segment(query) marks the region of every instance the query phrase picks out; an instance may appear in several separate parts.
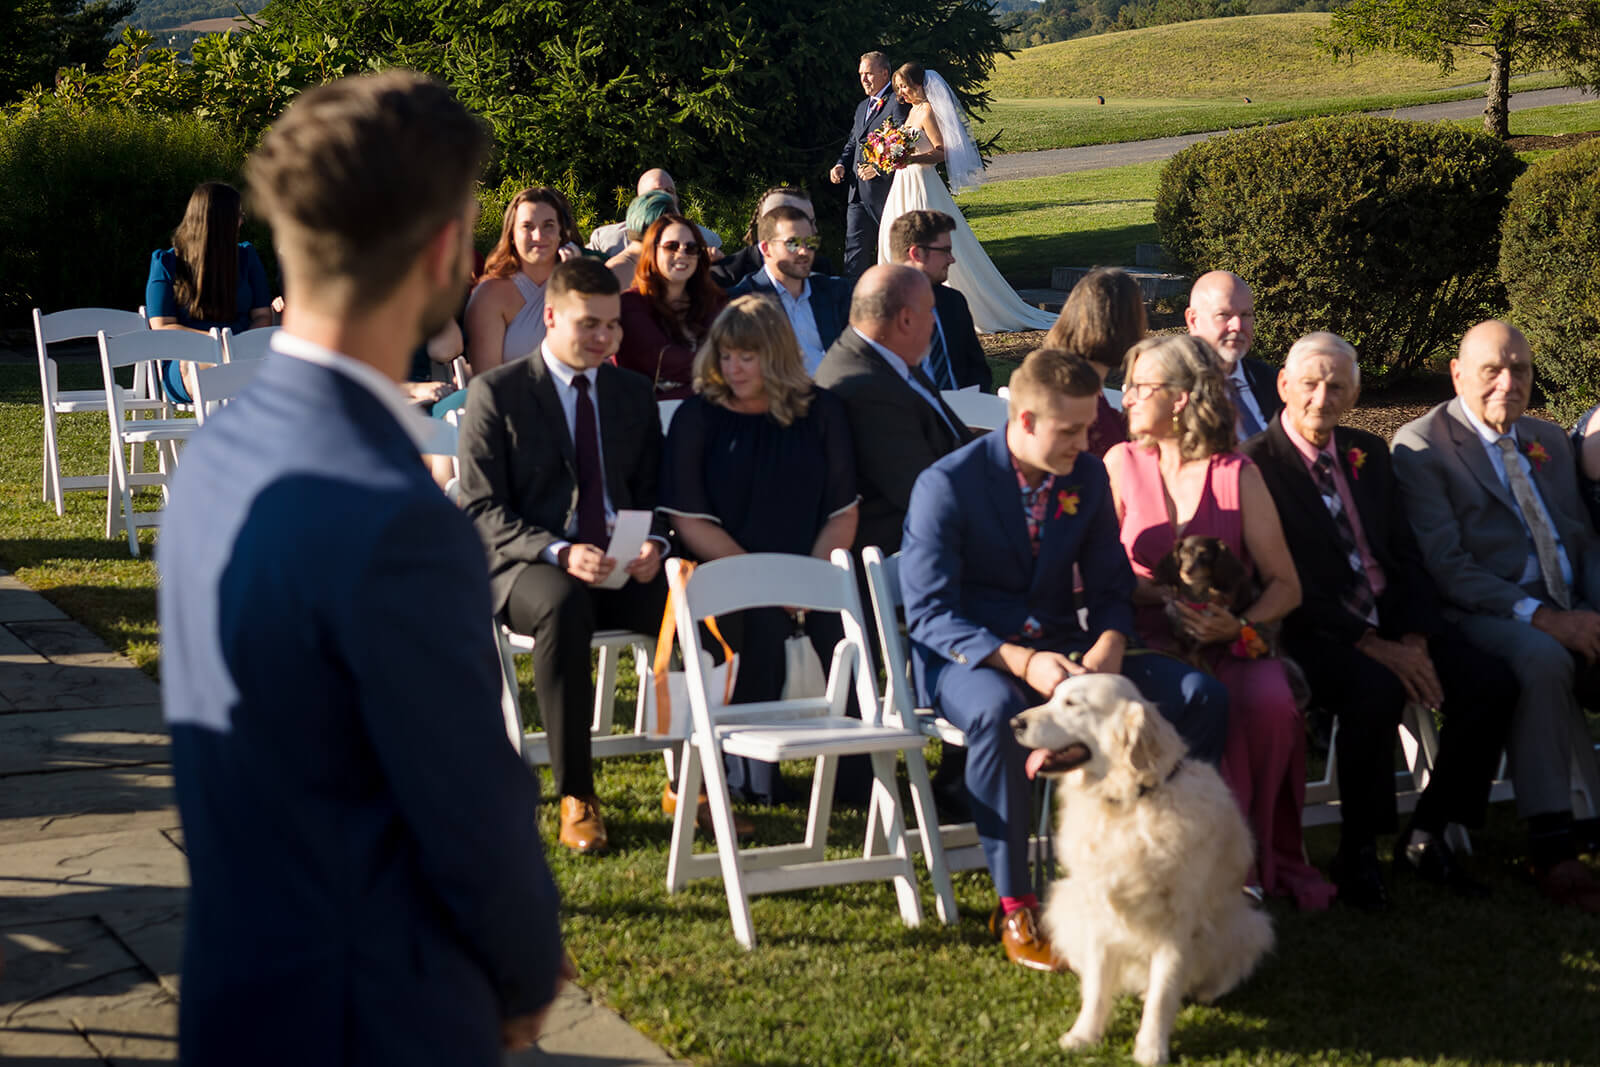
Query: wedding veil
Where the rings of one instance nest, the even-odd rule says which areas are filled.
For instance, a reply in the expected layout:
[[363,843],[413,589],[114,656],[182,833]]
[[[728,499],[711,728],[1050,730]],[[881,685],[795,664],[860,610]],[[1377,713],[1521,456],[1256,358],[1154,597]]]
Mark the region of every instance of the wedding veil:
[[946,167],[950,190],[954,194],[976,187],[983,181],[983,163],[977,147],[962,118],[962,112],[956,97],[948,84],[935,70],[925,70],[924,90],[945,142]]

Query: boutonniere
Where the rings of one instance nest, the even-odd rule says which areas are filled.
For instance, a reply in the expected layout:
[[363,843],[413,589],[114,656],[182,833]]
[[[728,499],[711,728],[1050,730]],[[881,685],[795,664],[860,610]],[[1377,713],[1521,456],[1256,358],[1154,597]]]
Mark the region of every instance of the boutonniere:
[[1345,458],[1351,471],[1353,480],[1359,480],[1360,472],[1366,460],[1366,453],[1360,448],[1353,447],[1347,451]]
[[1539,471],[1550,458],[1549,452],[1537,441],[1531,441],[1524,446],[1523,451],[1535,470]]
[[1063,515],[1070,516],[1076,516],[1080,504],[1077,488],[1073,488],[1061,490],[1057,495],[1057,508],[1055,517],[1060,519]]

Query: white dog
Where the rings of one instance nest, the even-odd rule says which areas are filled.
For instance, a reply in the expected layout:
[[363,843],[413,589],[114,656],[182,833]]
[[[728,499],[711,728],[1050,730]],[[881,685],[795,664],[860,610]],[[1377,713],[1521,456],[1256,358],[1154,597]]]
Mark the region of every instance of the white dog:
[[1185,746],[1175,730],[1128,680],[1118,675],[1088,674],[1063,680],[1047,704],[1028,710],[1011,721],[1017,740],[1031,751],[1028,771],[1058,776],[1057,855],[1066,875],[1051,886],[1042,921],[1056,953],[1081,979],[1081,1011],[1059,1044],[1070,1051],[1100,1042],[1115,998],[1123,992],[1143,993],[1144,1007],[1132,1057],[1142,1065],[1167,1063],[1172,1026],[1185,994],[1208,1003],[1245,979],[1274,942],[1270,921],[1242,892],[1253,855],[1249,832],[1232,796],[1212,766],[1184,758]]

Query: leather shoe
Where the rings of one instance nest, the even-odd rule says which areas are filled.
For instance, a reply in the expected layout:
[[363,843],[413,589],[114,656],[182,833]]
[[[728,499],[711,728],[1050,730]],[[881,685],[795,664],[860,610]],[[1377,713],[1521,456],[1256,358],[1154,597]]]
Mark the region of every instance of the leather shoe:
[[1589,914],[1600,914],[1600,880],[1578,859],[1567,859],[1542,870],[1535,868],[1534,877],[1538,888],[1548,899],[1560,905],[1571,905]]
[[1003,917],[998,924],[1000,941],[1010,961],[1026,968],[1046,972],[1055,972],[1062,968],[1053,953],[1049,942],[1037,928],[1037,919],[1034,909],[1023,907]]
[[[709,808],[709,800],[707,794],[702,790],[697,797],[696,824],[698,828],[709,834],[714,833],[714,826]],[[678,796],[669,783],[664,786],[662,798],[662,811],[667,814],[675,814],[678,806]],[[754,833],[754,824],[747,816],[734,812],[734,823],[737,837],[748,837]]]
[[597,798],[593,797],[562,796],[560,807],[560,827],[558,839],[561,844],[580,853],[589,854],[603,851],[607,845],[607,834],[600,814]]
[[1468,873],[1444,840],[1425,831],[1412,829],[1396,843],[1392,868],[1396,879],[1409,872],[1428,882],[1446,887],[1458,895],[1465,897],[1482,898],[1490,895],[1489,888]]
[[1338,900],[1365,912],[1374,913],[1386,911],[1389,906],[1389,897],[1376,856],[1375,846],[1365,845],[1348,854],[1342,850],[1337,853],[1330,868],[1330,875],[1338,890]]

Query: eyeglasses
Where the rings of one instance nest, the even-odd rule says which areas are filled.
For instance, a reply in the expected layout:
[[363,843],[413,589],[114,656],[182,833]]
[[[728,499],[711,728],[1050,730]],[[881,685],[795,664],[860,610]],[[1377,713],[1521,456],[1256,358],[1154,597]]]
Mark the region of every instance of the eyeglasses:
[[935,246],[923,244],[919,244],[914,246],[926,252],[936,252],[954,258],[953,253],[953,245]]
[[803,237],[790,237],[783,240],[783,247],[791,253],[797,254],[803,250],[815,250],[821,246],[821,237],[814,235]]
[[659,249],[669,254],[682,253],[686,255],[699,255],[702,246],[695,242],[663,241],[658,245]]
[[1172,388],[1171,383],[1159,382],[1147,382],[1145,383],[1129,383],[1124,387],[1123,396],[1124,401],[1138,402],[1148,397],[1158,390]]

